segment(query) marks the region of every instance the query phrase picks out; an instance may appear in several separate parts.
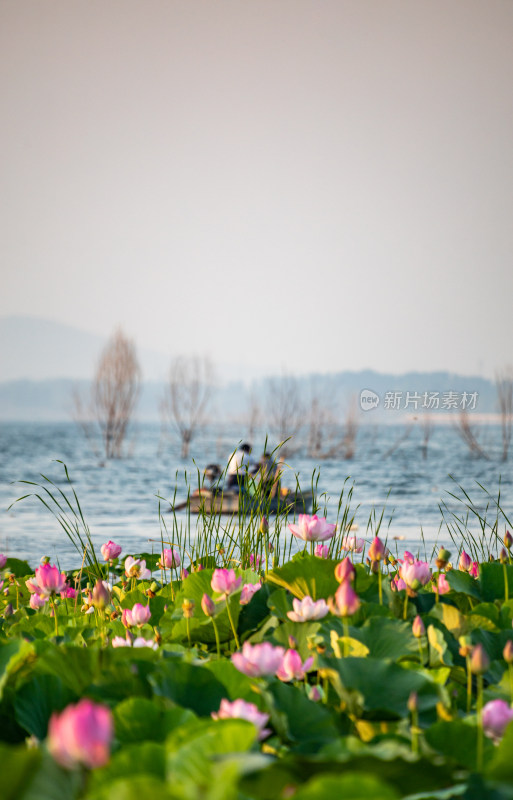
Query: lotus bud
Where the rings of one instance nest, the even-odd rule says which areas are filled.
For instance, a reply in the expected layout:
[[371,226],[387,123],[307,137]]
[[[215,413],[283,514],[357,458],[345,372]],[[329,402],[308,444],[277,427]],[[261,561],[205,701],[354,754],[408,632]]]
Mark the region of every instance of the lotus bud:
[[5,608],[4,611],[4,618],[8,619],[6,618],[13,616],[14,612],[14,611],[13,607],[11,603],[8,603]]
[[379,537],[376,536],[372,542],[368,550],[368,555],[369,559],[373,562],[378,562],[384,560],[386,552],[385,546]]
[[2,569],[5,567],[7,560],[7,556],[4,554],[0,553],[0,569]]
[[510,550],[512,545],[513,545],[513,537],[509,531],[507,530],[504,537],[504,544],[507,549]]
[[323,693],[321,687],[317,685],[313,685],[308,688],[308,697],[311,701],[316,702],[320,702],[323,698]]
[[350,557],[345,557],[341,562],[336,565],[334,572],[336,580],[340,583],[346,580],[353,581],[355,577],[356,573],[354,566],[349,558]]
[[269,529],[269,524],[267,518],[264,516],[262,516],[259,527],[259,533],[264,535],[268,533]]
[[503,547],[500,552],[499,556],[499,560],[501,564],[504,564],[508,562],[508,554],[507,550]]
[[435,561],[438,570],[444,569],[449,560],[450,556],[450,552],[446,549],[442,547],[439,552],[436,560]]
[[494,562],[495,560],[495,559],[492,553],[490,553],[489,556],[489,562]]
[[425,635],[426,631],[423,621],[419,615],[417,615],[414,620],[412,624],[412,632],[415,637],[419,638]]
[[297,640],[294,636],[290,635],[289,634],[288,641],[288,645],[289,649],[295,650],[296,649],[298,644]]
[[503,651],[503,658],[507,664],[513,664],[513,640],[508,640],[505,645]]
[[122,611],[121,621],[125,628],[127,628],[131,627],[133,623],[132,621],[132,617],[131,610],[126,608]]
[[274,551],[274,545],[271,543],[269,543],[268,546],[268,550],[271,555]]
[[215,605],[212,599],[208,594],[204,593],[202,597],[201,603],[201,607],[204,614],[209,617],[213,617],[215,613]]
[[407,705],[408,711],[413,714],[417,711],[418,707],[418,696],[416,691],[412,691],[408,698]]
[[95,607],[99,609],[104,609],[106,605],[108,605],[110,601],[110,593],[101,580],[97,580],[92,592],[92,602]]
[[463,550],[459,559],[458,567],[460,571],[468,572],[472,564],[472,560],[470,556]]
[[469,636],[461,636],[458,641],[460,646],[459,653],[463,658],[467,658],[471,653],[473,649],[472,641]]
[[182,604],[182,609],[184,618],[192,618],[194,615],[195,604],[192,600],[185,598]]
[[40,560],[41,565],[49,564],[51,559],[50,558],[49,556],[42,556]]
[[473,649],[470,660],[470,671],[475,675],[484,674],[489,669],[490,663],[489,657],[481,644],[477,644]]

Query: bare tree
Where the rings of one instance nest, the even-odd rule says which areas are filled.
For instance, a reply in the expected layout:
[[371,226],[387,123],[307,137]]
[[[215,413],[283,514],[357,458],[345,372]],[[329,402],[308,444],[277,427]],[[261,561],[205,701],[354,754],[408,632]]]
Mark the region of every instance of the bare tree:
[[190,445],[198,429],[205,424],[207,409],[213,393],[215,376],[213,366],[209,358],[179,356],[172,360],[169,376],[169,383],[161,407],[164,417],[173,423],[178,433],[181,443],[181,454],[184,459],[188,456]]
[[105,458],[119,458],[122,454],[123,447],[139,396],[141,375],[134,344],[125,336],[121,330],[117,330],[107,344],[100,358],[92,384],[89,401],[85,402],[78,392],[74,393],[74,411],[75,419],[89,439],[93,442],[99,430]]
[[[271,430],[277,435],[278,439],[282,442],[295,436],[304,424],[306,414],[298,382],[294,375],[284,374],[278,378],[267,378],[266,383],[266,412],[267,422]],[[290,452],[289,445],[286,450]]]
[[470,422],[467,410],[463,408],[460,413],[458,421],[455,425],[456,430],[467,445],[471,453],[478,457],[489,460],[489,457],[477,440],[477,436]]
[[513,415],[513,368],[509,367],[501,372],[497,372],[495,379],[498,403],[501,420],[502,446],[502,460],[506,461],[508,457],[509,448],[511,440]]
[[429,441],[432,433],[433,427],[433,420],[431,414],[424,413],[421,417],[421,424],[423,432],[423,439],[422,443],[421,448],[423,459],[427,459],[428,453]]

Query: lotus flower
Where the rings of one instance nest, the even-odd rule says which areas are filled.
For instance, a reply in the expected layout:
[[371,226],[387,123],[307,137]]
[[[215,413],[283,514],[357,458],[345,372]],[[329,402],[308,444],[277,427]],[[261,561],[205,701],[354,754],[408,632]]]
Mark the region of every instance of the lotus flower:
[[386,548],[384,544],[378,536],[376,536],[369,547],[368,554],[369,559],[373,562],[378,562],[385,559],[386,553]]
[[37,610],[43,607],[47,601],[48,597],[43,597],[36,593],[32,593],[30,597],[29,604],[32,609]]
[[332,601],[329,605],[331,612],[337,615],[344,617],[350,616],[357,612],[360,606],[360,601],[356,593],[352,587],[351,582],[346,580],[340,584],[335,594],[334,603]]
[[66,575],[60,572],[57,566],[51,566],[47,562],[35,570],[36,586],[36,592],[42,596],[48,597],[63,592],[67,588]]
[[269,715],[259,711],[257,707],[253,704],[240,699],[231,702],[223,697],[218,712],[212,712],[211,717],[216,720],[223,719],[231,719],[233,718],[246,720],[252,723],[258,729],[258,740],[263,739],[270,734],[271,730],[264,727],[269,719]]
[[401,591],[406,589],[406,584],[403,579],[396,575],[391,581],[391,589],[394,591]]
[[483,707],[482,714],[482,719],[483,729],[486,736],[492,739],[495,744],[498,744],[504,733],[506,728],[513,718],[513,709],[503,700],[497,699],[489,702]]
[[320,558],[327,559],[329,555],[329,546],[327,545],[319,544],[315,546],[314,553],[315,556]]
[[147,569],[145,560],[141,559],[135,559],[131,556],[128,556],[125,561],[125,573],[128,578],[133,578],[143,580],[148,580],[151,576],[151,571]]
[[445,594],[451,591],[451,588],[444,573],[440,573],[438,577],[437,583],[433,587],[433,591],[438,594],[441,595]]
[[289,529],[293,535],[305,541],[325,541],[333,537],[336,529],[336,525],[327,523],[326,518],[318,518],[317,515],[310,516],[305,514],[299,514],[298,520],[298,524],[289,524]]
[[60,594],[60,596],[64,599],[73,599],[77,596],[77,592],[76,589],[70,586],[67,586]]
[[468,571],[470,576],[475,578],[479,578],[479,573],[480,571],[478,562],[474,561],[473,561]]
[[281,665],[285,652],[283,647],[274,647],[268,642],[264,642],[260,644],[252,645],[248,642],[244,642],[241,652],[233,653],[231,657],[234,665],[239,671],[251,677],[270,676],[275,674]]
[[103,705],[98,705],[87,699],[82,699],[75,705],[68,705],[61,714],[53,713],[50,719],[48,729],[48,748],[51,754],[60,765],[66,768],[71,769],[82,766],[92,769],[104,766],[108,762],[110,755],[110,746],[113,736],[113,721],[111,711]]
[[311,597],[307,595],[301,600],[293,598],[293,606],[294,610],[287,612],[287,616],[294,622],[306,622],[312,620],[318,620],[323,618],[329,613],[329,609],[324,599],[314,602]]
[[357,554],[362,553],[365,544],[364,539],[353,536],[344,536],[342,542],[342,549],[350,551]]
[[7,556],[3,554],[0,553],[0,569],[2,569],[5,567],[7,560]]
[[250,567],[256,570],[257,571],[260,569],[261,561],[262,560],[260,555],[256,555],[252,553],[251,553],[249,557],[249,561]]
[[174,569],[180,566],[181,562],[180,554],[178,550],[173,548],[164,549],[162,553],[160,562],[163,567],[169,569]]
[[335,568],[334,572],[336,580],[340,583],[346,580],[353,581],[356,574],[356,570],[349,557],[345,557]]
[[247,584],[243,586],[240,597],[240,604],[245,605],[249,603],[253,596],[261,587],[261,583],[259,582],[255,584]]
[[110,540],[108,542],[102,545],[100,549],[103,559],[107,562],[111,561],[116,558],[118,558],[122,551],[122,547],[114,542]]
[[129,627],[136,625],[139,629],[149,621],[151,616],[150,606],[144,606],[140,603],[135,603],[132,609],[127,608],[123,609],[122,619],[126,611],[125,617]]
[[236,591],[240,586],[242,582],[242,578],[237,578],[233,569],[215,569],[213,575],[212,574],[211,585],[213,591],[226,596]]
[[472,560],[470,556],[463,550],[459,559],[458,570],[468,572],[472,564]]
[[404,562],[399,569],[399,575],[405,583],[407,588],[417,591],[422,586],[426,585],[432,578],[432,574],[428,563],[416,560],[415,559],[412,563]]
[[513,538],[510,532],[507,530],[506,532],[503,540],[505,547],[509,550],[511,549],[513,542]]
[[283,657],[282,663],[276,672],[277,677],[282,681],[303,680],[306,674],[313,664],[313,657],[308,657],[304,663],[302,663],[299,653],[293,649],[288,649]]
[[158,650],[158,645],[155,641],[151,640],[147,640],[142,637],[138,637],[133,640],[133,643],[131,638],[124,638],[120,636],[117,636],[113,638],[111,643],[114,648],[123,647],[132,647],[136,648],[147,647],[154,650]]

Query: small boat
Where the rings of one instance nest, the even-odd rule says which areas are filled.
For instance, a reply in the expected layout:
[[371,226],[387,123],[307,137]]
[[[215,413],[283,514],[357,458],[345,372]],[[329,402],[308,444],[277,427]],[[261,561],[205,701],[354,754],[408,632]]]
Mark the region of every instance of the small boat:
[[231,514],[229,515],[259,513],[263,515],[270,514],[285,514],[308,513],[312,505],[312,492],[303,492],[282,488],[274,497],[255,497],[248,493],[234,489],[223,490],[219,488],[212,489],[202,488],[192,492],[187,500],[174,506],[171,510],[177,511],[186,509],[192,513],[221,514]]

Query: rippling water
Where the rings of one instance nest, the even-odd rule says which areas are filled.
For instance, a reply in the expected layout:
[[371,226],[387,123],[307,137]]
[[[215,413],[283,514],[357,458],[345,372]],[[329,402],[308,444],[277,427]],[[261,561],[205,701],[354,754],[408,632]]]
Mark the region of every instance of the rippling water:
[[[193,477],[197,471],[193,459],[201,470],[209,462],[225,462],[243,435],[237,428],[206,429],[193,444],[189,460],[181,460],[177,441],[161,442],[159,425],[139,424],[129,457],[102,464],[80,431],[71,423],[49,424],[0,424],[0,499],[1,503],[0,552],[26,559],[34,566],[44,554],[59,559],[62,568],[76,567],[78,555],[51,513],[35,498],[27,499],[6,510],[13,501],[34,488],[15,482],[20,480],[39,481],[41,472],[67,491],[62,465],[54,460],[65,461],[96,546],[111,538],[123,545],[124,553],[158,549],[150,540],[160,537],[157,494],[171,499],[178,481],[177,498],[185,497],[184,469]],[[481,482],[495,498],[501,483],[501,505],[507,515],[513,504],[511,462],[502,463],[495,454],[490,461],[472,457],[465,444],[450,426],[440,426],[433,429],[426,459],[422,454],[422,430],[414,428],[404,441],[404,429],[397,426],[361,427],[358,434],[355,457],[351,460],[323,460],[315,462],[299,451],[289,457],[284,483],[294,487],[296,482],[294,473],[299,473],[301,486],[309,486],[314,468],[320,468],[318,489],[329,497],[328,516],[335,515],[340,492],[345,479],[351,477],[346,487],[354,482],[353,505],[361,535],[366,535],[368,519],[373,507],[379,516],[385,505],[384,525],[390,542],[397,536],[399,552],[405,547],[418,550],[429,558],[435,543],[450,543],[450,538],[438,507],[443,499],[451,509],[461,512],[461,506],[447,494],[458,490],[456,484],[462,485],[482,514],[490,503],[490,518],[494,504],[476,484]],[[499,453],[500,431],[490,425],[483,433],[491,449]],[[259,454],[265,440],[263,436],[255,438],[255,454]],[[473,522],[470,529],[479,527]]]

